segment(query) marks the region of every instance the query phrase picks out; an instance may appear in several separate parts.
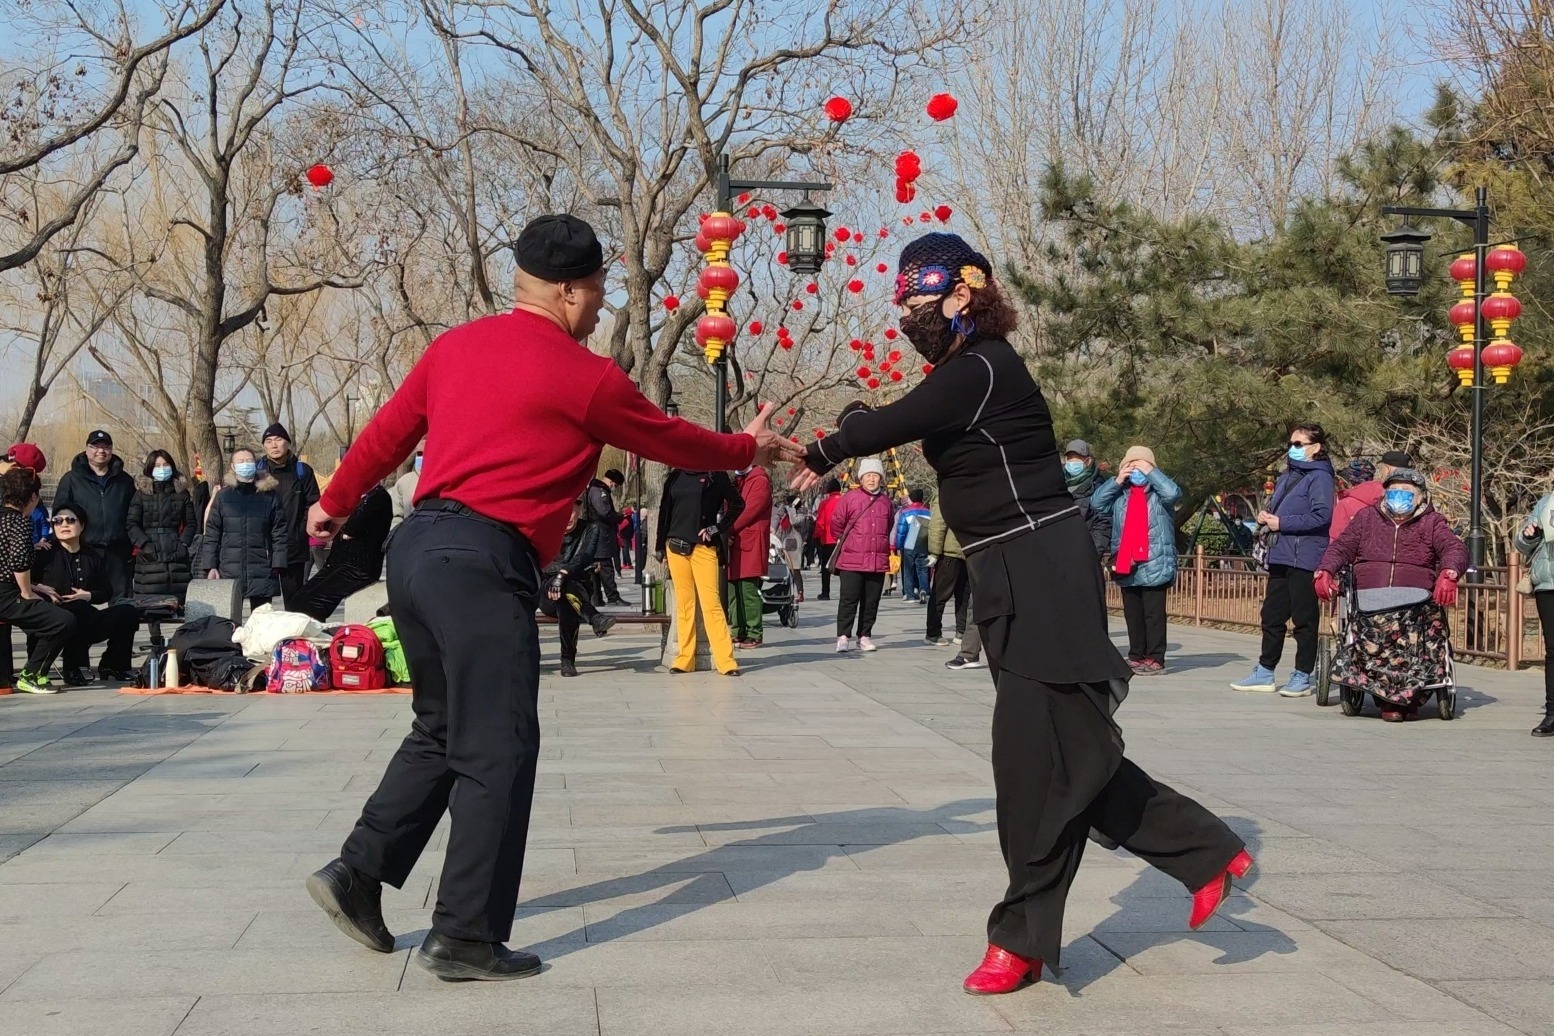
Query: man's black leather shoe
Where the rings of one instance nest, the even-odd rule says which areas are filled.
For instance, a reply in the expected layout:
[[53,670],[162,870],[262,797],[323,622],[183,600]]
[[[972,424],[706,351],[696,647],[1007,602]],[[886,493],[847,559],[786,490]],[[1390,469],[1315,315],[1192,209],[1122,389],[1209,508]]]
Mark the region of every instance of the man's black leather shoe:
[[386,928],[381,909],[381,883],[336,859],[306,879],[306,887],[312,899],[321,907],[340,930],[363,945],[378,952],[389,953],[394,949],[394,937]]
[[1532,736],[1539,737],[1554,737],[1554,714],[1548,714],[1540,724],[1531,731]]
[[415,955],[421,966],[444,981],[505,980],[521,978],[535,974],[541,970],[541,959],[535,954],[509,949],[500,943],[461,940],[438,934],[430,932]]
[[63,682],[66,687],[81,687],[88,686],[91,681],[87,674],[79,668],[67,667],[63,669]]
[[131,670],[121,670],[104,667],[99,667],[98,672],[99,679],[111,682],[134,682],[137,674]]

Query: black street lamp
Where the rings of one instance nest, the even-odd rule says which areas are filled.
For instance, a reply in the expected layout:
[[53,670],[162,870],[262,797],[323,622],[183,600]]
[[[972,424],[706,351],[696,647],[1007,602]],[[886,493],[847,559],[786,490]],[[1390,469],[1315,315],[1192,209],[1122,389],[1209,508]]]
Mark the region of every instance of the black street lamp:
[[229,459],[236,448],[235,428],[231,425],[223,425],[220,430],[222,434],[222,446]]
[[[818,271],[824,259],[825,220],[831,213],[808,200],[809,191],[831,191],[835,186],[827,182],[741,180],[730,177],[730,158],[725,154],[720,157],[716,187],[718,211],[731,213],[736,192],[804,191],[804,201],[783,213],[788,219],[786,234],[789,267],[795,274],[810,275]],[[718,355],[714,364],[715,390],[715,431],[728,432],[727,418],[729,350],[733,342]]]
[[[1483,303],[1486,297],[1486,255],[1488,250],[1490,213],[1487,201],[1487,187],[1477,187],[1474,208],[1465,210],[1394,206],[1383,206],[1382,214],[1453,219],[1472,228],[1474,235],[1474,279],[1473,370],[1470,442],[1471,456],[1469,529],[1466,538],[1469,555],[1468,582],[1477,582],[1486,557],[1486,536],[1482,523],[1483,457],[1483,430],[1486,392],[1483,352],[1487,340]],[[1387,242],[1387,279],[1389,294],[1417,294],[1422,278],[1423,243],[1430,237],[1406,224],[1381,238]],[[1408,284],[1408,264],[1411,260],[1416,265],[1412,291],[1402,291]],[[1400,265],[1394,278],[1395,260]],[[1394,279],[1399,289],[1394,291]]]

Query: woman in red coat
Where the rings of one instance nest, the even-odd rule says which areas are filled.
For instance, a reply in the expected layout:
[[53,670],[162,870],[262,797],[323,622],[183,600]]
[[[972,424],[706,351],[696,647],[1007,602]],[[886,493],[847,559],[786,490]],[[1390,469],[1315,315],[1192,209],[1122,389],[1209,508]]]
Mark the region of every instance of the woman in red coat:
[[835,478],[828,478],[824,486],[824,495],[817,505],[815,517],[815,535],[819,544],[818,558],[821,570],[821,591],[818,600],[830,600],[831,567],[830,562],[835,549],[837,537],[831,526],[831,519],[842,498],[841,483]]
[[728,558],[728,608],[735,648],[761,647],[763,639],[761,584],[767,573],[773,495],[769,476],[763,468],[754,467],[735,475],[735,485],[745,505],[733,526]]

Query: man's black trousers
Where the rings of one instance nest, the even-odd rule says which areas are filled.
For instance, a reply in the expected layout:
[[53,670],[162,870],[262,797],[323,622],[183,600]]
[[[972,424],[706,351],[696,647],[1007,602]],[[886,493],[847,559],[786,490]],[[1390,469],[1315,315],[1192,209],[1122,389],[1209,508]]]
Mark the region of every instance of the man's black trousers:
[[321,622],[327,622],[339,604],[350,595],[376,583],[379,577],[379,570],[369,571],[348,562],[327,563],[285,602],[287,610],[306,614]]
[[532,549],[520,534],[445,501],[423,501],[398,529],[390,545],[387,595],[413,683],[413,724],[341,851],[345,863],[396,887],[402,887],[446,810],[451,813],[451,826],[431,929],[457,939],[499,943],[509,938],[520,885],[540,741],[537,711],[539,652],[534,614],[540,578]]
[[294,606],[309,575],[308,570],[311,566],[311,557],[305,553],[302,561],[294,561],[280,572],[279,578],[283,607],[288,611],[301,611],[302,609]]

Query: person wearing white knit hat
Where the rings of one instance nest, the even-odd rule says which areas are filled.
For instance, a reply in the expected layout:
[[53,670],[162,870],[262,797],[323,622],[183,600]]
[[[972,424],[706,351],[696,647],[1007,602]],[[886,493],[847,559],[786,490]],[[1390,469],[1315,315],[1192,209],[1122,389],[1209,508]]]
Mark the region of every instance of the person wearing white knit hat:
[[830,565],[840,573],[840,597],[837,615],[837,652],[849,651],[856,623],[857,647],[866,653],[876,650],[871,637],[889,563],[889,537],[894,516],[889,497],[884,491],[884,466],[877,457],[868,457],[857,465],[858,485],[843,496],[831,515],[831,527],[838,540]]

